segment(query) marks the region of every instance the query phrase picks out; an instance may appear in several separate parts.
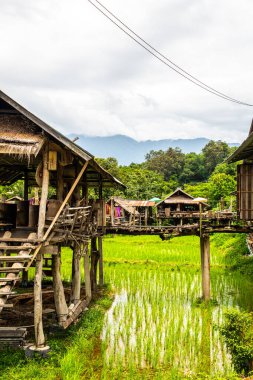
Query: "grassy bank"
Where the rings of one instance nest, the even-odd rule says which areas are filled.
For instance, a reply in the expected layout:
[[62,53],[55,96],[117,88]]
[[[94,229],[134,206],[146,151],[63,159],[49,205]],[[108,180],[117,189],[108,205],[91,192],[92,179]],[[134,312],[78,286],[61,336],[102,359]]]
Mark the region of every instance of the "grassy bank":
[[105,288],[104,294],[101,298],[96,300],[84,314],[78,324],[65,331],[60,331],[48,337],[48,343],[51,349],[50,355],[46,360],[39,357],[31,359],[26,358],[23,351],[6,350],[1,352],[0,357],[0,380],[16,380],[39,379],[54,380],[59,379],[68,380],[91,379],[99,379],[102,366],[101,346],[100,337],[105,313],[112,304],[112,297],[109,290]]

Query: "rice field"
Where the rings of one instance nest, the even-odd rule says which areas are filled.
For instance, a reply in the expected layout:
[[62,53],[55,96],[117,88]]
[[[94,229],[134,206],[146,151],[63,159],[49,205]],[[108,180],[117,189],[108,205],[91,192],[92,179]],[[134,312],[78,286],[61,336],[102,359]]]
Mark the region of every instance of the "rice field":
[[180,379],[193,378],[236,378],[229,354],[220,336],[218,327],[223,321],[225,308],[232,307],[251,309],[252,284],[248,283],[242,276],[224,272],[221,268],[224,258],[220,253],[212,252],[212,266],[211,281],[213,302],[208,306],[202,304],[198,302],[201,292],[201,276],[199,268],[199,239],[195,237],[177,238],[169,242],[163,242],[157,237],[113,237],[105,239],[104,247],[106,264],[105,269],[106,282],[113,284],[116,295],[112,307],[106,315],[102,335],[103,370],[102,379],[137,378]]

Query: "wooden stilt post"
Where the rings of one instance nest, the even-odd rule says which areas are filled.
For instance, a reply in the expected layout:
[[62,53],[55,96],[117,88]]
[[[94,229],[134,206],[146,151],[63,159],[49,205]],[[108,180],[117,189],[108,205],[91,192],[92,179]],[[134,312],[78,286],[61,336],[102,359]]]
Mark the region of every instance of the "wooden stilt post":
[[25,170],[24,175],[24,200],[27,201],[28,201],[28,174],[27,170]]
[[206,301],[210,300],[210,236],[207,234],[203,234],[200,238],[201,261],[202,279],[202,292],[203,300]]
[[103,251],[102,236],[99,236],[98,238],[98,242],[99,258],[99,284],[100,286],[104,285],[104,281],[103,264]]
[[82,192],[82,197],[84,201],[84,204],[87,205],[88,205],[88,187],[86,173],[84,173],[83,177]]
[[72,267],[72,281],[71,298],[71,302],[75,305],[79,302],[80,298],[81,284],[80,263],[79,248],[76,244],[73,250]]
[[111,213],[111,224],[113,227],[114,223],[114,201],[112,197],[111,200],[111,211],[110,209]]
[[58,166],[57,173],[57,198],[59,201],[63,201],[64,197],[64,185],[63,170],[64,170],[63,166],[59,164]]
[[97,239],[96,237],[92,237],[91,240],[91,267],[90,272],[91,282],[91,286],[92,290],[96,290],[97,286],[97,267],[99,256],[97,248]]
[[148,207],[145,207],[145,226],[147,226],[148,222]]
[[42,315],[42,284],[41,286],[42,280],[42,275],[43,259],[41,254],[39,253],[36,260],[35,274],[34,283],[34,318],[35,338],[36,348],[42,348],[45,344],[45,340],[43,328]]
[[91,287],[91,281],[89,265],[89,259],[88,246],[88,242],[85,250],[86,251],[84,257],[84,269],[85,283],[85,287],[86,297],[88,301],[91,300],[92,296]]
[[65,321],[68,313],[68,308],[65,297],[63,283],[62,285],[61,274],[61,261],[60,248],[59,251],[57,255],[53,255],[52,258],[53,281],[54,297],[55,305],[58,321],[60,324]]
[[[42,254],[38,253],[36,260],[36,265],[34,283],[34,322],[35,336],[36,348],[42,348],[45,343],[45,339],[43,330],[42,313],[42,276],[43,258]],[[38,239],[42,238],[44,234],[45,221],[46,213],[46,208],[48,193],[49,181],[48,158],[48,146],[46,146],[43,155],[43,172],[42,185],[40,207],[39,211],[38,232]]]

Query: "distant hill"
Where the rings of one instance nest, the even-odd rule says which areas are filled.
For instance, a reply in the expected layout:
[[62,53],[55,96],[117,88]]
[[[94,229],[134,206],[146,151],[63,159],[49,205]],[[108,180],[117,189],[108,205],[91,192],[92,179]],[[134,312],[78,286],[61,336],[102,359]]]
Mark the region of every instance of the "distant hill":
[[[139,142],[129,137],[121,135],[117,135],[108,137],[91,137],[72,134],[68,136],[71,140],[78,136],[80,138],[75,142],[96,157],[104,158],[111,157],[115,157],[121,165],[128,165],[133,162],[136,163],[142,163],[145,159],[145,155],[151,150],[165,150],[171,147],[178,147],[185,153],[194,152],[199,153],[208,142],[210,140],[206,138],[184,139],[167,139],[155,141],[149,140]],[[235,143],[228,145],[232,146],[239,146],[239,144]]]

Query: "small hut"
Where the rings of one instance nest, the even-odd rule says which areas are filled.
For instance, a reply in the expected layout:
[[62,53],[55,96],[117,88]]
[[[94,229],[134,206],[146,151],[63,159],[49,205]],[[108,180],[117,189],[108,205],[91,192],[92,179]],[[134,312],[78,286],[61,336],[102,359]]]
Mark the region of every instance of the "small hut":
[[[15,202],[0,201],[0,341],[21,339],[20,330],[23,316],[32,315],[33,321],[27,320],[25,324],[34,325],[35,344],[32,350],[42,352],[47,349],[43,326],[48,323],[46,310],[50,309],[60,326],[67,328],[87,306],[97,285],[97,267],[99,261],[99,283],[103,284],[102,240],[103,226],[105,226],[105,202],[103,198],[103,188],[114,186],[125,188],[121,183],[102,168],[90,153],[78,146],[20,105],[0,90],[0,186],[8,186],[20,181],[23,185],[24,198]],[[60,270],[61,260],[66,259],[61,247],[69,247],[72,251],[72,283],[70,289],[64,289]],[[28,279],[28,272],[33,265],[35,273],[32,292],[27,294],[27,305],[24,296],[20,297],[22,301],[19,305],[19,297],[15,293],[21,283],[26,286]],[[42,281],[45,276],[51,283],[51,298],[43,292]],[[97,194],[97,201],[89,201],[90,188]],[[81,284],[81,259],[84,259],[84,285]],[[29,310],[29,305],[33,305],[34,298],[34,310]],[[35,196],[30,197],[33,189]],[[17,310],[12,306],[17,305]]]
[[112,197],[107,203],[107,212],[106,210],[107,218],[107,223],[112,226],[115,225],[147,225],[151,222],[152,216],[152,209],[155,205],[154,201],[133,200],[125,199],[119,197]]
[[181,222],[185,221],[186,223],[190,219],[199,219],[201,213],[205,211],[208,207],[208,205],[203,198],[195,198],[189,194],[185,193],[181,188],[177,188],[175,191],[162,201],[156,205],[157,209],[157,217],[160,221],[164,219],[177,220]]

